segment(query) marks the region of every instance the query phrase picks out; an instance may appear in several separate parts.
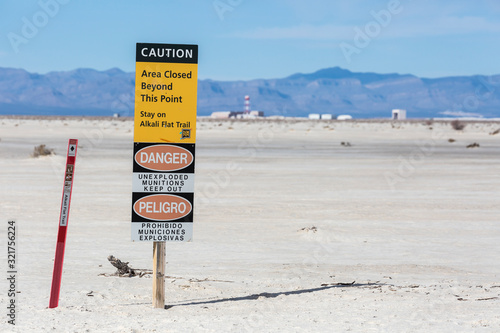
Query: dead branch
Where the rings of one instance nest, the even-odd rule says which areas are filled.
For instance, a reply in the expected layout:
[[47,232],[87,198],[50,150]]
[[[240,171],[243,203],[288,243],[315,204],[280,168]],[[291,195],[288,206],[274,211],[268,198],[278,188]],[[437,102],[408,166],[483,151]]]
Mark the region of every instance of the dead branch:
[[131,277],[136,275],[136,274],[135,270],[128,266],[129,262],[122,262],[120,259],[116,258],[112,255],[109,255],[107,259],[113,266],[117,268],[117,270],[114,275]]

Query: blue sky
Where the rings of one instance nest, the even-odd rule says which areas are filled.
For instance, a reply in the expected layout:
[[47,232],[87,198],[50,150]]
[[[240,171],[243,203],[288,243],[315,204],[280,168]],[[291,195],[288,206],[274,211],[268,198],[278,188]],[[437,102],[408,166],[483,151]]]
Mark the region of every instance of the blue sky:
[[245,80],[259,78],[281,78],[298,72],[307,73],[323,68],[338,66],[354,71],[388,73],[409,73],[424,77],[432,77],[481,74],[485,75],[500,74],[500,0],[445,0],[441,1],[413,0],[356,0],[342,1],[320,0],[148,0],[141,1],[93,0],[3,0],[0,5],[0,67],[22,68],[32,72],[42,73],[80,68],[103,70],[116,67],[128,72],[135,71],[135,42],[199,44],[199,78],[219,80]]

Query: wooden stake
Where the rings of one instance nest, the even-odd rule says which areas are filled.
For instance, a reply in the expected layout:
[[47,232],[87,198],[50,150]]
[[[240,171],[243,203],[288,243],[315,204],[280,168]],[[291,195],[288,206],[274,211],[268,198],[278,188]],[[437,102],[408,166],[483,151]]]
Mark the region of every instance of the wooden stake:
[[165,257],[166,249],[165,242],[154,242],[153,245],[153,308],[165,308]]

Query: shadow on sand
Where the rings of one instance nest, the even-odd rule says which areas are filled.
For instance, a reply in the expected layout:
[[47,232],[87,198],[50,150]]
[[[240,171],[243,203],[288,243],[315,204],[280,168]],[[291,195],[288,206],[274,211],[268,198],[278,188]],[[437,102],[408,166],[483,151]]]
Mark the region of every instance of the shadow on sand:
[[306,289],[297,290],[291,291],[284,291],[280,292],[272,293],[265,292],[257,294],[253,294],[245,296],[227,298],[193,301],[170,305],[165,305],[165,309],[169,309],[173,307],[195,305],[212,304],[225,302],[229,302],[251,300],[255,300],[261,297],[268,298],[275,298],[282,295],[288,296],[289,295],[295,295],[322,291],[334,288],[347,288],[354,287],[358,288],[369,287],[376,287],[381,286],[386,284],[377,282],[371,283],[357,283],[354,282],[350,283],[322,284],[321,287]]

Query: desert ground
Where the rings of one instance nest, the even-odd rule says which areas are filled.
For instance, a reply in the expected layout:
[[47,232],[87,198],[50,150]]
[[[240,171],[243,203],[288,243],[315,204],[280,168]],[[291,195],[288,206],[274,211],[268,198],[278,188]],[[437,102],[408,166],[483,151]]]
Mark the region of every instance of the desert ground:
[[[1,118],[0,123],[0,243],[7,244],[7,221],[16,221],[17,263],[16,326],[8,325],[6,315],[8,282],[5,277],[0,284],[0,302],[3,315],[0,332],[440,332],[500,332],[500,154],[500,122],[468,122],[462,130],[454,130],[448,121],[391,121],[233,120],[197,119],[194,240],[188,243],[167,243],[166,309],[152,308],[152,275],[129,277],[112,276],[116,269],[106,260],[110,254],[128,263],[133,269],[152,269],[152,242],[131,242],[131,215],[133,120],[121,118]],[[79,139],[59,306],[53,310],[48,308],[68,138]],[[54,154],[33,158],[34,147],[44,143]],[[7,249],[3,244],[0,258],[7,277]]]

